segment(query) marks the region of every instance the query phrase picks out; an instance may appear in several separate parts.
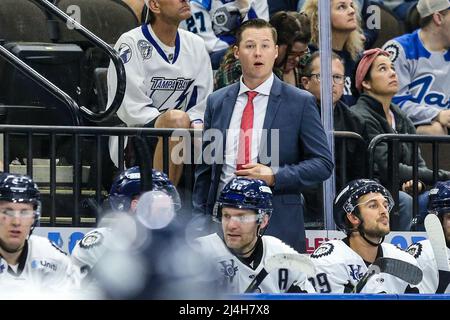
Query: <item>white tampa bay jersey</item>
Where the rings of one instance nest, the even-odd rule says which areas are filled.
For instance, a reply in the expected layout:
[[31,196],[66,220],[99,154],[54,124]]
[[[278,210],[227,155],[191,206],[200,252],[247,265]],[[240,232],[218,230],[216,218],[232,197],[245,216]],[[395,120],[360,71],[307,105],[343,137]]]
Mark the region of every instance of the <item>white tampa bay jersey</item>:
[[[317,292],[324,293],[342,293],[351,292],[358,282],[361,279],[368,269],[363,259],[344,242],[341,240],[331,240],[318,247],[310,257],[316,268],[316,277],[309,280],[313,283]],[[391,275],[382,272],[371,277],[361,291],[363,293],[378,293],[399,294],[404,293],[409,283]],[[381,243],[383,257],[387,257],[405,261],[417,266],[417,263],[413,257],[407,253],[389,243]]]
[[[267,0],[246,0],[241,2],[233,0],[193,0],[190,2],[192,17],[182,22],[180,26],[185,29],[202,37],[205,41],[208,52],[214,52],[226,49],[231,45],[235,43],[234,31],[239,27],[242,21],[255,18],[261,18],[267,21],[269,20],[269,12]],[[243,20],[241,18],[240,9],[246,13]],[[244,3],[248,5],[246,9],[241,9]]]
[[[283,253],[297,253],[296,251],[275,237],[269,236],[262,236],[263,252],[261,261],[257,267],[253,269],[242,262],[234,255],[229,250],[222,239],[216,233],[197,239],[200,246],[201,253],[210,259],[216,266],[220,275],[223,288],[226,293],[244,293],[254,278],[264,267],[265,261],[274,254]],[[310,293],[316,293],[308,279],[306,274],[297,270],[285,269],[277,269],[269,273],[259,286],[257,291],[263,293],[281,293],[285,292],[293,285],[299,287],[302,291],[306,291]]]
[[450,108],[450,50],[443,52],[430,52],[424,46],[419,36],[420,29],[410,34],[403,35],[387,42],[382,48],[391,53],[391,58],[394,63],[395,69],[398,76],[399,86],[399,90],[397,94],[393,99],[394,103],[399,105],[401,109],[405,112],[415,125],[426,124],[430,123],[432,119],[436,117],[441,110]]
[[[411,254],[417,260],[418,264],[421,269],[423,273],[423,278],[421,282],[417,286],[421,293],[436,293],[438,286],[439,281],[438,274],[437,266],[432,247],[429,240],[423,240],[408,246],[407,252]],[[450,293],[450,286],[446,289],[445,293]],[[450,256],[450,249],[447,248],[449,256]],[[450,260],[449,263],[450,266]]]
[[[209,57],[202,39],[196,35],[181,29],[177,32],[175,48],[170,48],[164,45],[154,34],[150,25],[143,25],[123,34],[116,43],[115,48],[123,61],[126,73],[126,89],[124,99],[117,113],[118,117],[129,126],[142,126],[150,122],[162,113],[170,109],[179,109],[187,112],[191,120],[203,120],[207,96],[213,91],[213,76]],[[111,104],[116,90],[117,79],[114,65],[111,62],[108,71],[108,108]]]
[[4,288],[9,288],[13,291],[34,290],[45,292],[50,292],[56,290],[61,291],[73,289],[74,281],[71,263],[69,257],[46,238],[38,236],[31,235],[27,241],[19,258],[18,265],[14,266],[8,265],[7,261],[0,256],[0,286]]

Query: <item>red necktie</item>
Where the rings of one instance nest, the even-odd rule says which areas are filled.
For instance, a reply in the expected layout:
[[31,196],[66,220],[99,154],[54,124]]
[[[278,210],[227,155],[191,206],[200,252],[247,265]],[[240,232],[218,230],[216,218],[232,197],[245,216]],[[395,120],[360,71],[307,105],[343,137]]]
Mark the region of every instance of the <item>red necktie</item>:
[[254,109],[253,100],[258,93],[253,91],[249,91],[245,93],[248,95],[248,99],[242,115],[240,131],[239,140],[238,154],[237,161],[237,165],[236,169],[239,170],[243,169],[241,165],[248,164],[251,160],[251,151],[252,133],[254,113]]

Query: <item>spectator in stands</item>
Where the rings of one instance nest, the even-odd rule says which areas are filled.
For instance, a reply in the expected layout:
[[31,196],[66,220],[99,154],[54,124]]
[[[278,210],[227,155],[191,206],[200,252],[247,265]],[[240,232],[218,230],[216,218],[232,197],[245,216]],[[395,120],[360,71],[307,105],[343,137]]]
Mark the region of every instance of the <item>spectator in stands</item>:
[[[343,93],[345,76],[344,75],[344,62],[336,53],[332,53],[333,104],[334,126],[334,131],[352,131],[364,137],[363,131],[366,129],[363,120],[357,115],[343,102],[340,99]],[[335,156],[336,190],[342,189],[342,179],[344,183],[352,180],[365,177],[365,168],[366,164],[365,160],[366,144],[362,141],[358,141],[350,139],[346,141],[346,162],[344,163],[346,167],[346,175],[344,178],[341,173],[343,163],[340,156]],[[320,86],[321,73],[319,52],[315,51],[312,55],[303,70],[302,79],[303,88],[313,94],[317,98],[319,112],[321,111],[320,106],[321,97]],[[308,188],[303,193],[306,205],[306,216],[311,222],[315,220],[321,220],[322,204],[322,192],[321,185],[318,185],[314,188]],[[335,155],[341,155],[342,141],[335,139]]]
[[281,63],[281,68],[282,74],[281,79],[285,82],[295,86],[301,88],[301,70],[309,59],[310,55],[308,45],[311,38],[309,19],[305,14],[294,12],[292,12],[297,18],[300,23],[301,27],[300,31],[296,32],[291,46],[287,46],[287,48],[284,60]]
[[[346,77],[345,81],[344,92],[342,98],[345,103],[350,106],[353,105],[356,99],[352,92],[353,75],[356,67],[356,62],[364,47],[364,39],[361,27],[361,21],[359,16],[357,3],[351,0],[331,0],[331,16],[332,48],[335,53],[342,57],[345,62],[345,73]],[[319,44],[319,30],[318,7],[318,0],[306,0],[301,10],[310,18],[311,24],[311,47],[312,51],[318,50]]]
[[415,126],[418,134],[446,135],[450,126],[450,112],[449,108],[450,94],[450,2],[446,0],[418,0],[417,9],[421,18],[420,24],[421,28],[411,33],[396,38],[386,43],[383,48],[390,53],[398,76],[399,90],[393,100],[406,114]]
[[[290,12],[278,12],[271,17],[270,24],[276,29],[278,36],[277,41],[278,51],[278,55],[275,61],[274,70],[275,75],[281,79],[300,87],[300,72],[298,64],[301,64],[309,56],[306,45],[309,41],[310,36],[309,27],[309,19],[304,15],[300,15]],[[239,81],[242,74],[241,66],[239,61],[234,55],[233,48],[230,48],[225,55],[220,67],[215,76],[215,89],[221,88]]]
[[267,0],[229,0],[225,1],[219,0],[192,0],[190,3],[192,12],[192,16],[183,23],[182,27],[202,37],[205,41],[206,47],[210,55],[212,66],[214,70],[218,69],[222,58],[229,46],[235,44],[235,32],[242,22],[249,19],[260,18],[269,21],[269,12]]
[[[254,19],[243,23],[237,34],[237,42],[234,48],[235,56],[240,60],[242,67],[241,81],[217,91],[209,96],[205,116],[205,132],[211,128],[219,129],[226,137],[223,152],[211,152],[212,141],[205,140],[203,146],[205,161],[196,166],[196,179],[194,187],[193,200],[195,213],[212,214],[215,201],[223,187],[235,176],[264,180],[274,191],[274,214],[267,232],[279,238],[300,252],[305,252],[306,247],[303,220],[303,203],[301,193],[303,189],[321,182],[329,177],[333,168],[331,156],[314,98],[310,93],[286,84],[273,75],[273,66],[278,54],[276,30],[267,22],[261,19]],[[223,141],[217,142],[221,151]],[[261,129],[265,129],[267,133],[263,135]],[[247,135],[251,133],[251,140]]]
[[[364,119],[367,129],[363,138],[369,143],[376,135],[390,133],[411,134],[417,133],[414,126],[407,116],[396,106],[392,103],[392,99],[398,90],[398,81],[395,69],[389,57],[389,53],[378,48],[374,48],[365,52],[357,68],[355,79],[355,86],[361,94],[353,110]],[[411,144],[402,143],[399,153],[399,174],[402,185],[400,186],[403,191],[410,191],[412,187],[412,173],[413,149]],[[387,143],[381,143],[376,147],[374,158],[375,162],[374,173],[380,180],[382,184],[387,184],[390,179],[388,169],[388,148]],[[418,178],[423,181],[418,185],[419,192],[425,189],[425,184],[433,185],[433,174],[421,156],[419,149],[418,162]],[[410,230],[412,219],[411,211],[408,216],[400,215],[399,230]],[[445,180],[450,178],[450,173],[439,169],[439,180]]]
[[[212,91],[213,86],[211,66],[204,42],[201,38],[189,32],[178,28],[179,23],[191,16],[189,4],[186,0],[146,0],[150,23],[134,29],[122,35],[116,43],[115,48],[119,53],[124,64],[127,77],[125,97],[117,113],[118,117],[128,126],[135,127],[160,128],[201,128],[203,124],[203,116],[205,108],[206,98]],[[162,150],[162,139],[149,138],[148,143],[151,151],[154,156],[154,168],[163,171]],[[180,166],[181,159],[175,159],[169,158],[169,177],[176,186],[179,182],[182,172],[182,163]],[[115,93],[117,80],[114,66],[111,62],[108,72],[108,106],[111,105]],[[110,142],[110,154],[117,167],[118,165],[117,137]],[[172,157],[171,151],[178,142],[170,141],[169,146],[169,151]],[[128,161],[127,167],[134,165],[133,161]],[[133,143],[128,143],[128,147],[132,147]]]
[[[383,4],[383,0],[356,0],[359,15],[361,18],[362,22],[366,22],[371,20],[370,18],[373,13],[371,6],[377,6]],[[364,35],[364,48],[370,48],[374,44],[377,39],[378,35],[378,29],[375,27],[369,26],[366,24],[362,24],[362,28]],[[298,11],[301,11],[304,4],[306,0],[299,0],[298,5]]]
[[[343,93],[345,77],[344,68],[344,61],[336,53],[332,53],[332,78],[333,84],[332,91],[334,126],[334,131],[351,131],[363,136],[365,129],[365,125],[363,119],[359,116],[340,99]],[[365,146],[355,141],[349,140],[346,146],[346,159],[347,173],[346,182],[358,178],[365,177],[365,165],[364,158]],[[320,111],[320,103],[321,99],[320,88],[321,71],[320,66],[320,57],[319,52],[314,52],[303,70],[302,79],[303,88],[313,94],[317,98],[319,113]],[[336,181],[338,190],[342,187],[340,180],[340,169],[342,165],[339,158],[336,158]],[[335,149],[337,155],[340,148],[340,143],[337,143]]]

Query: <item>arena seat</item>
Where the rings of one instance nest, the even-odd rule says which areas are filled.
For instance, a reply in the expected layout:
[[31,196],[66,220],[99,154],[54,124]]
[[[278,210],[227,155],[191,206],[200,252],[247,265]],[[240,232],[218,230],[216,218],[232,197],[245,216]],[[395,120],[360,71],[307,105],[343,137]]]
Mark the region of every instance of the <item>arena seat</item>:
[[[4,123],[15,125],[75,125],[68,108],[57,98],[51,94],[10,64],[6,64],[2,75],[9,81],[1,81],[0,86],[6,111]],[[66,44],[19,42],[10,42],[4,46],[14,54],[77,101],[80,77],[80,59],[83,53],[80,47],[74,44]],[[10,152],[10,159],[18,158],[22,159],[26,153],[26,144],[18,136],[11,145]],[[36,158],[48,155],[48,139],[37,139],[33,147],[33,153]],[[58,146],[58,154],[70,155],[70,150],[64,150],[62,139]]]
[[372,48],[382,47],[387,41],[392,39],[405,33],[405,26],[388,8],[381,4],[379,4],[380,12],[381,28],[379,31],[377,39],[372,46]]
[[39,42],[51,42],[48,32],[46,20],[48,20],[43,10],[29,0],[0,0],[0,39],[2,39],[6,42],[19,41],[30,42],[28,41]]
[[94,78],[96,91],[98,99],[98,104],[101,109],[104,110],[106,109],[107,101],[108,97],[107,78],[107,68],[96,68],[94,71]]
[[420,21],[420,16],[417,10],[416,5],[416,3],[409,8],[405,21],[406,32],[411,33],[420,27],[419,23]]
[[[138,26],[139,22],[134,13],[126,4],[119,0],[60,0],[56,3],[60,9],[70,15],[73,11],[74,6],[80,7],[80,23],[96,35],[109,44],[114,44],[122,34]],[[86,38],[74,30],[69,29],[65,24],[60,23],[60,37],[59,42],[70,43],[78,43],[83,47],[89,42]]]

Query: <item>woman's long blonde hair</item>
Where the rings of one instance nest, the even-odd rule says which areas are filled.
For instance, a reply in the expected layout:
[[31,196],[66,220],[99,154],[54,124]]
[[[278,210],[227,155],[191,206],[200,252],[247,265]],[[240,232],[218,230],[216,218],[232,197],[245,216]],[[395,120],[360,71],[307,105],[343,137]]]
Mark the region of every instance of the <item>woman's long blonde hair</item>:
[[[361,34],[363,33],[361,26],[361,19],[358,6],[357,1],[353,1],[353,4],[357,21],[357,29],[353,30],[350,34],[348,39],[344,45],[344,50],[348,51],[355,62],[360,54],[364,48],[364,44],[361,38]],[[303,12],[309,17],[311,26],[311,43],[318,47],[319,41],[319,29],[318,6],[318,0],[306,0],[301,10]],[[333,1],[331,0],[330,5]]]

